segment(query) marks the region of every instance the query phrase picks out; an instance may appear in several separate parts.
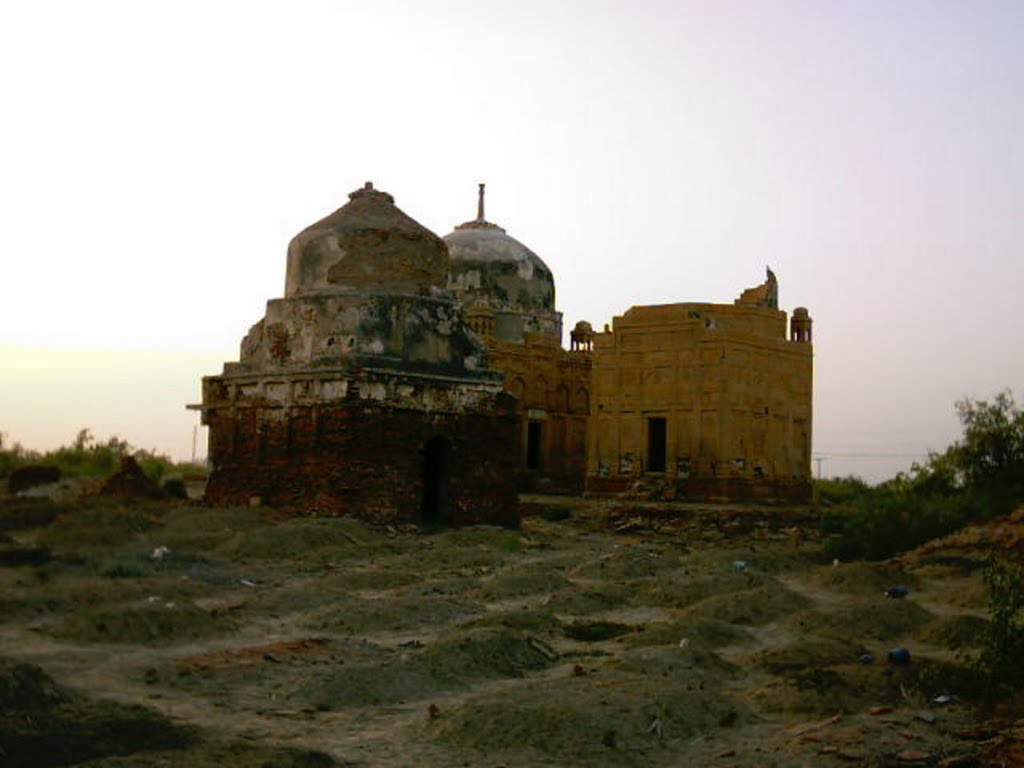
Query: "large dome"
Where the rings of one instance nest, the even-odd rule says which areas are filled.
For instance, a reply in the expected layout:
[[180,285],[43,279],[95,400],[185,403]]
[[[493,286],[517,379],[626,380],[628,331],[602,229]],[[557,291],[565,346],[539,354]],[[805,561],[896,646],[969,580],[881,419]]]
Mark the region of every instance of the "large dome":
[[391,293],[421,293],[433,287],[443,287],[448,270],[447,248],[440,238],[397,208],[391,195],[374,189],[368,181],[364,187],[351,193],[349,202],[331,214],[303,230],[289,243],[285,296],[315,293],[338,293],[356,290]]
[[483,185],[481,185],[477,218],[460,225],[443,238],[449,249],[450,262],[448,286],[469,306],[486,306],[495,310],[507,310],[530,313],[539,310],[555,311],[555,288],[552,272],[538,255],[495,224],[485,220],[483,206]]

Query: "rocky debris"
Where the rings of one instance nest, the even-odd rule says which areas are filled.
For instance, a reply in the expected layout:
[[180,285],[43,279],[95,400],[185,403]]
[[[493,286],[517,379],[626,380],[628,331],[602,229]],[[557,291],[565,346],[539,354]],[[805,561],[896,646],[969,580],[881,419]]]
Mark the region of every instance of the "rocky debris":
[[119,496],[137,498],[157,499],[165,496],[164,492],[155,482],[148,478],[133,456],[126,456],[121,459],[121,466],[119,471],[107,479],[99,489],[98,494],[102,496]]

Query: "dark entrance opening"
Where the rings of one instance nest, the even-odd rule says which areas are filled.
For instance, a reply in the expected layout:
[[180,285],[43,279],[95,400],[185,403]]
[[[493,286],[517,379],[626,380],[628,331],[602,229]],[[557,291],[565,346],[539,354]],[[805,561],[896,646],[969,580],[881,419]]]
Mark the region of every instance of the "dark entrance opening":
[[647,458],[647,472],[664,472],[666,468],[667,440],[667,432],[666,419],[659,417],[647,418],[648,443]]
[[423,489],[422,520],[423,524],[447,524],[450,520],[450,507],[451,503],[449,485],[451,444],[445,437],[437,436],[426,443],[423,452]]
[[537,470],[541,468],[542,422],[536,421],[530,421],[528,424],[527,439],[526,465],[528,469]]

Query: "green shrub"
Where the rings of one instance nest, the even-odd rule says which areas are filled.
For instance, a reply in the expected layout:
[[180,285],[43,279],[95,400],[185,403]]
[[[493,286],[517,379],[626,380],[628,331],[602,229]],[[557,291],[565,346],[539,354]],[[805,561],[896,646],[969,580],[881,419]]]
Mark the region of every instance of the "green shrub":
[[984,636],[984,646],[980,659],[981,665],[998,687],[1019,690],[1024,683],[1024,623],[1020,614],[1024,606],[1024,569],[1021,564],[1006,557],[992,556],[982,574],[989,591],[989,605],[988,609],[990,621]]
[[815,497],[818,503],[825,505],[845,504],[867,495],[871,492],[871,487],[862,478],[851,475],[843,478],[817,479],[813,481]]
[[184,470],[191,475],[202,474],[202,469],[190,464],[176,465],[169,457],[150,451],[138,449],[114,435],[105,441],[97,440],[89,429],[83,428],[77,434],[70,444],[45,452],[27,450],[17,443],[7,446],[4,440],[0,438],[0,477],[7,477],[15,468],[29,464],[47,464],[57,466],[63,475],[92,477],[112,474],[119,470],[121,459],[126,456],[133,456],[148,477],[157,482],[173,471]]

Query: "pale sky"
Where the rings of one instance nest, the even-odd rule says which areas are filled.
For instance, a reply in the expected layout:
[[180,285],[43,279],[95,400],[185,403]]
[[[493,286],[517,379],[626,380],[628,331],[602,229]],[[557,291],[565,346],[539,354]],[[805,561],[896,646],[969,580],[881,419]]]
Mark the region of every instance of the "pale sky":
[[824,457],[822,474],[883,479],[958,437],[953,402],[966,396],[986,399],[1007,386],[1024,396],[1024,308],[1024,2],[995,2],[582,0],[309,2],[10,2],[0,5],[0,286],[0,433],[41,450],[70,441],[81,426],[183,459],[190,457],[201,375],[218,373],[270,299],[283,294],[286,244],[301,229],[345,203],[349,192],[371,179],[407,213],[442,236],[475,214],[476,182],[488,183],[488,217],[537,252],[552,269],[567,328],[583,317],[598,327],[635,304],[732,300],[772,268],[778,276],[782,309],[807,305],[815,322],[815,454]]

